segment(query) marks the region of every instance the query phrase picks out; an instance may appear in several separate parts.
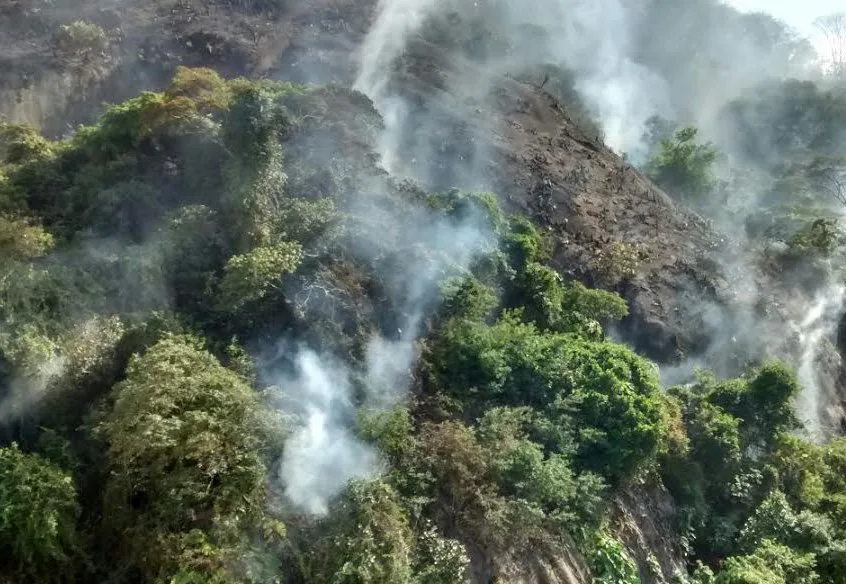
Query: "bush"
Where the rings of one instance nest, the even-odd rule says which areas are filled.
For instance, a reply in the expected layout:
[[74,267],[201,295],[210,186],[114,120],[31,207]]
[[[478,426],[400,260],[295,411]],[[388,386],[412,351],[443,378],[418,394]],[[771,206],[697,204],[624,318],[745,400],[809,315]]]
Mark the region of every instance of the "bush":
[[538,408],[548,420],[546,445],[554,451],[564,451],[576,435],[577,459],[585,468],[598,471],[613,482],[629,474],[655,457],[665,432],[663,411],[655,368],[621,345],[592,341],[565,334],[542,333],[534,326],[520,321],[520,315],[510,313],[493,325],[473,322],[454,322],[446,326],[430,349],[429,361],[434,385],[463,402],[472,413],[498,406]]
[[28,161],[48,158],[54,154],[54,144],[40,135],[33,127],[19,124],[12,124],[0,121],[0,161],[6,164],[21,164]]
[[70,24],[61,25],[54,35],[53,41],[55,53],[59,59],[72,64],[84,64],[104,55],[109,45],[109,40],[105,31],[100,26],[83,21],[76,21]]
[[100,428],[109,443],[108,454],[111,471],[106,500],[111,510],[111,524],[122,529],[134,554],[130,555],[149,573],[155,574],[174,560],[170,547],[173,537],[181,537],[193,529],[208,529],[217,522],[237,526],[247,519],[260,517],[263,482],[266,470],[260,455],[262,443],[257,400],[250,387],[235,373],[224,368],[192,338],[168,336],[129,363],[125,380],[116,386],[114,407]]
[[597,584],[641,584],[637,568],[619,540],[607,533],[600,533],[594,543],[594,548],[591,559],[591,568]]
[[0,547],[0,566],[17,568],[23,572],[21,581],[57,581],[76,551],[77,541],[75,526],[79,511],[72,477],[53,464],[36,455],[22,453],[16,445],[0,449]]
[[0,254],[3,261],[7,259],[24,260],[45,256],[52,248],[54,243],[54,237],[41,227],[26,219],[0,215]]
[[383,481],[370,482],[352,482],[330,511],[331,519],[320,526],[323,536],[317,545],[308,550],[309,576],[306,581],[323,582],[334,584],[412,584],[412,566],[413,536],[406,514],[399,505],[396,493]]
[[442,536],[431,522],[426,522],[425,526],[417,539],[417,544],[415,552],[415,584],[466,584],[469,580],[470,559],[464,546],[459,541]]
[[814,569],[815,561],[813,554],[805,554],[799,553],[785,546],[767,540],[752,555],[728,558],[724,564],[723,568],[716,578],[715,584],[817,584],[820,580]]
[[232,99],[232,93],[225,80],[216,72],[207,68],[191,68],[179,66],[169,87],[165,90],[164,94],[169,101],[181,98],[190,100],[195,106],[199,112],[204,114],[217,111],[225,111],[229,106]]
[[606,286],[612,287],[632,279],[639,273],[641,265],[648,257],[648,252],[642,245],[623,242],[615,242],[599,251],[593,261],[592,266],[596,273],[600,284]]
[[793,235],[788,242],[788,247],[791,254],[800,256],[810,254],[826,257],[832,253],[839,243],[842,237],[842,232],[836,219],[818,218],[808,222]]
[[225,265],[220,294],[222,304],[226,309],[234,311],[247,303],[262,299],[272,290],[280,291],[282,278],[287,274],[294,272],[302,259],[302,247],[296,243],[281,243],[277,245],[257,248],[248,253],[232,257]]
[[526,265],[516,282],[516,289],[513,293],[512,303],[519,302],[523,307],[525,317],[544,330],[573,333],[596,340],[601,340],[604,335],[599,320],[618,320],[628,315],[628,307],[625,301],[617,294],[601,290],[590,289],[578,282],[564,283],[560,275],[552,269],[534,262]]
[[671,139],[665,139],[660,142],[660,150],[649,161],[646,168],[647,175],[660,187],[679,197],[694,201],[700,201],[715,188],[715,179],[713,173],[713,166],[717,158],[717,150],[710,144],[696,144],[698,132],[697,128],[689,127],[678,130]]

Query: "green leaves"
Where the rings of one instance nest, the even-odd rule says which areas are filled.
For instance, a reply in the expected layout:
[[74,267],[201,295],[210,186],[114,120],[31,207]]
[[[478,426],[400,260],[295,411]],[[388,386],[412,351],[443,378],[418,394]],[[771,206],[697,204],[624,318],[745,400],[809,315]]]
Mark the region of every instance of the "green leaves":
[[640,580],[636,566],[623,547],[620,541],[608,533],[599,533],[593,547],[592,559],[592,571],[595,577],[596,584],[640,584]]
[[579,459],[586,467],[600,472],[611,480],[617,480],[653,459],[665,430],[655,369],[624,347],[612,343],[591,341],[571,335],[539,332],[533,325],[520,322],[517,315],[507,314],[494,325],[469,322],[456,322],[446,326],[441,335],[432,346],[429,361],[441,389],[464,401],[473,412],[495,406],[530,406],[539,410],[551,422],[547,445],[556,450],[576,437]]
[[[127,530],[131,547],[139,548],[136,559],[140,561],[156,543],[147,539],[160,534],[187,532],[191,529],[230,523],[237,525],[260,514],[265,467],[260,457],[261,437],[258,433],[258,403],[252,391],[238,375],[224,368],[192,338],[167,336],[129,364],[126,380],[116,386],[114,406],[101,428],[109,444],[108,456],[112,472],[107,491],[113,522]],[[167,554],[160,563],[148,566],[148,570],[167,565]]]
[[22,453],[15,443],[9,447],[0,449],[0,559],[0,568],[7,562],[19,564],[24,572],[39,581],[57,581],[61,576],[54,570],[61,570],[75,552],[78,544],[75,526],[79,511],[73,479],[60,468],[36,455]]
[[296,270],[302,259],[302,247],[297,243],[284,242],[271,246],[255,248],[248,253],[231,257],[224,268],[220,294],[222,306],[231,311],[235,311],[247,303],[262,299],[272,290],[280,291],[283,276]]
[[312,567],[311,581],[332,584],[410,584],[412,576],[412,558],[413,536],[406,516],[399,504],[395,492],[382,481],[368,482],[353,482],[331,510],[327,536],[311,554]]
[[697,144],[696,139],[699,131],[692,126],[677,131],[673,138],[660,141],[660,151],[647,163],[646,174],[662,188],[677,196],[698,202],[711,192],[715,184],[712,167],[717,158],[717,151],[709,144]]
[[813,554],[804,554],[798,553],[790,548],[768,540],[751,555],[729,558],[724,564],[723,569],[717,576],[714,584],[816,584],[821,581],[814,570],[815,560]]

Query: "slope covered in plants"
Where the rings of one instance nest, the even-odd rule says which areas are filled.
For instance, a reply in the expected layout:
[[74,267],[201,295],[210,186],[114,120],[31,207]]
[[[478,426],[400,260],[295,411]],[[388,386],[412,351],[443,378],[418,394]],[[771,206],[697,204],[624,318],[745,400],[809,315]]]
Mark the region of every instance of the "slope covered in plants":
[[[798,425],[790,404],[799,387],[790,371],[771,363],[729,382],[704,377],[695,385],[662,393],[656,366],[604,335],[603,326],[627,315],[628,306],[618,295],[565,280],[549,266],[551,245],[530,221],[502,210],[494,195],[451,190],[432,194],[380,171],[374,151],[382,120],[365,97],[348,90],[221,78],[208,69],[181,69],[168,88],[110,107],[97,123],[55,143],[22,126],[2,126],[2,354],[6,386],[0,406],[4,444],[0,454],[2,579],[12,582],[396,582],[535,581],[541,563],[573,554],[558,576],[635,583],[639,571],[617,538],[609,501],[635,483],[664,483],[677,504],[677,531],[696,582],[839,582],[843,576],[842,443],[816,446],[789,435]],[[355,108],[356,115],[331,116],[338,107]],[[537,563],[512,561],[530,551]]]

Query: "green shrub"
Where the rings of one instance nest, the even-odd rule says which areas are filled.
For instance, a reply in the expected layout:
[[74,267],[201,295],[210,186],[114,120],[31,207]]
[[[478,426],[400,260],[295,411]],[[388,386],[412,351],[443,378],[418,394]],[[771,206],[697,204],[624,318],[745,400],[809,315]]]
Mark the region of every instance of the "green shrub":
[[26,219],[0,215],[0,251],[1,261],[6,259],[25,260],[44,256],[51,250],[54,244],[54,237],[41,227]]
[[55,581],[60,579],[74,555],[79,544],[76,532],[76,523],[79,510],[73,478],[54,464],[47,461],[36,455],[22,453],[16,444],[6,448],[0,448],[0,507],[0,566],[16,569],[21,572],[21,581]]
[[469,580],[469,572],[470,562],[466,549],[459,541],[447,538],[440,534],[431,522],[426,522],[418,537],[415,550],[414,579],[414,584],[467,584]]
[[789,548],[767,540],[752,554],[747,556],[733,557],[726,560],[721,571],[716,577],[715,584],[817,584],[820,580],[814,569],[816,560],[812,554],[801,554]]
[[591,568],[596,584],[640,584],[640,580],[636,566],[619,540],[607,533],[600,533],[597,537],[591,559]]
[[169,87],[165,90],[164,94],[168,100],[187,99],[194,105],[199,113],[203,114],[224,111],[228,108],[232,100],[232,93],[225,80],[215,71],[207,68],[190,68],[181,66],[178,67]]
[[3,163],[12,165],[24,163],[28,161],[48,158],[54,154],[55,145],[38,133],[36,129],[28,125],[14,124],[0,121],[0,159]]
[[665,433],[663,412],[655,369],[623,346],[582,339],[573,335],[542,333],[535,326],[521,322],[520,314],[507,314],[494,325],[472,322],[454,322],[447,325],[430,348],[428,359],[435,386],[467,404],[472,412],[495,406],[529,406],[541,410],[550,422],[547,432],[548,446],[554,450],[563,448],[575,438],[578,449],[577,460],[587,468],[598,471],[613,482],[631,473],[654,458]]
[[792,236],[788,242],[788,247],[791,254],[798,255],[814,254],[825,257],[829,256],[841,241],[842,235],[837,219],[818,218],[808,222]]
[[614,242],[598,252],[591,265],[594,270],[601,285],[613,287],[632,279],[640,272],[641,265],[648,257],[648,251],[640,244],[620,242]]
[[83,21],[76,21],[70,24],[61,25],[54,35],[53,41],[55,54],[62,61],[75,64],[83,64],[104,55],[109,45],[109,40],[105,31],[100,26]]
[[209,529],[216,524],[237,526],[249,519],[260,516],[265,467],[261,458],[262,441],[257,398],[239,375],[224,368],[192,338],[167,336],[130,362],[125,379],[114,388],[114,406],[100,428],[107,441],[110,470],[106,501],[110,509],[110,524],[122,529],[132,560],[154,575],[176,560],[168,547],[174,537],[179,538],[193,529]]
[[369,483],[359,481],[351,483],[330,511],[330,519],[320,527],[323,534],[315,546],[308,550],[309,573],[307,581],[341,584],[410,584],[412,580],[412,555],[414,543],[407,516],[399,504],[397,495],[388,485],[380,481]]
[[715,188],[715,180],[712,168],[717,158],[717,152],[711,144],[696,144],[698,132],[697,128],[689,127],[677,131],[671,139],[665,139],[660,142],[660,150],[648,161],[646,169],[647,175],[659,186],[676,196],[699,202]]
[[599,320],[618,320],[628,315],[628,307],[625,301],[617,294],[601,290],[590,289],[578,282],[564,283],[560,275],[552,269],[533,262],[526,265],[524,271],[518,276],[515,289],[512,294],[511,303],[519,302],[523,309],[524,316],[542,329],[558,332],[574,333],[589,339],[601,340],[604,335]]
[[220,293],[222,305],[229,310],[236,310],[245,304],[263,298],[272,290],[280,290],[282,277],[296,270],[302,258],[302,248],[298,243],[286,243],[257,248],[246,254],[234,256],[225,264]]

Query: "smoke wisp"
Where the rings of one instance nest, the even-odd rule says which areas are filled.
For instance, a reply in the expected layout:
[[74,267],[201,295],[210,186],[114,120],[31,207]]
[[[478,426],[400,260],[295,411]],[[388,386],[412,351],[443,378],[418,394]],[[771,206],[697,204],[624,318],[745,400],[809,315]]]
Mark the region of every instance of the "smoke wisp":
[[[500,77],[534,75],[548,67],[568,73],[574,89],[601,128],[606,144],[641,165],[651,152],[644,133],[648,120],[656,115],[680,125],[693,124],[729,158],[718,168],[721,178],[729,179],[734,166],[748,171],[747,185],[732,187],[730,206],[714,205],[713,224],[735,241],[733,252],[712,252],[726,278],[731,307],[705,301],[691,308],[711,339],[709,349],[676,367],[665,367],[664,378],[675,383],[687,379],[698,366],[708,367],[725,376],[738,375],[746,365],[766,357],[782,357],[799,366],[806,399],[820,394],[820,380],[809,373],[821,342],[827,339],[841,311],[838,302],[826,306],[819,318],[813,291],[806,299],[810,306],[798,345],[783,342],[790,324],[784,318],[801,320],[793,306],[777,315],[761,315],[761,306],[773,301],[771,284],[749,276],[757,272],[760,251],[746,235],[746,218],[760,213],[774,178],[745,152],[735,123],[725,115],[736,99],[754,99],[761,84],[789,79],[823,83],[823,70],[810,42],[766,14],[743,14],[719,2],[700,0],[682,4],[668,0],[543,0],[527,3],[510,0],[446,0],[380,0],[374,23],[359,52],[361,67],[354,87],[370,96],[386,123],[381,145],[382,165],[390,172],[407,174],[427,184],[463,179],[462,187],[487,188],[487,177],[478,171],[478,160],[485,158],[478,140],[467,139],[467,156],[453,157],[436,167],[431,161],[443,155],[432,141],[416,135],[433,127],[448,128],[437,135],[450,137],[449,126],[461,125],[472,109],[484,103]],[[791,297],[797,288],[788,273],[783,297]],[[803,410],[818,411],[817,405],[804,402]]]
[[[376,266],[388,296],[387,302],[399,316],[397,330],[373,335],[367,344],[361,370],[355,370],[340,359],[305,348],[295,350],[293,373],[270,376],[275,385],[282,388],[302,422],[285,445],[279,475],[290,501],[305,512],[318,516],[326,513],[331,499],[342,491],[350,480],[376,476],[382,468],[377,452],[355,435],[356,407],[383,410],[396,406],[406,397],[416,356],[416,340],[422,331],[426,317],[436,310],[440,283],[444,278],[465,274],[476,258],[492,249],[494,238],[480,218],[474,215],[457,222],[449,221],[422,209],[415,209],[411,216],[400,217],[380,203],[380,198],[364,193],[349,208],[353,216],[365,217],[368,226],[374,221],[387,227],[380,231],[377,227],[351,230],[356,234],[349,242],[349,249],[361,263]],[[403,225],[402,241],[396,243],[404,253],[402,262],[384,260],[385,245],[390,243],[389,225]]]

